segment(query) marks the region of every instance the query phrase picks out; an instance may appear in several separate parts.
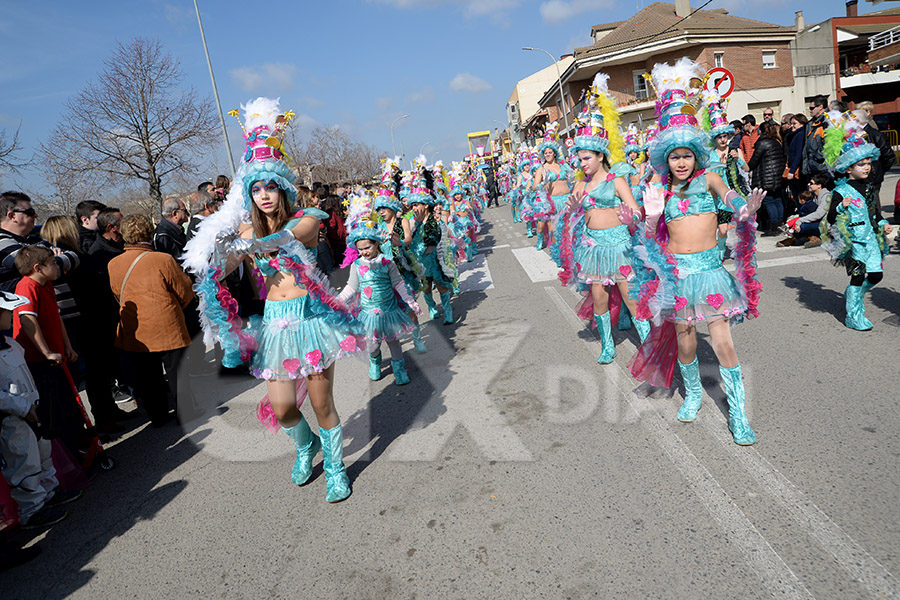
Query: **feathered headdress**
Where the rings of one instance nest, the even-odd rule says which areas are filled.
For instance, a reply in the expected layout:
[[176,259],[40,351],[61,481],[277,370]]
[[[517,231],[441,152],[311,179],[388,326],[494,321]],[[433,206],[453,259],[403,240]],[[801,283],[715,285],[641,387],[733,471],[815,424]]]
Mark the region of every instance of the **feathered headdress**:
[[288,196],[291,206],[296,202],[295,174],[288,166],[291,160],[284,151],[282,143],[286,127],[294,116],[293,112],[282,113],[279,106],[279,100],[260,97],[241,106],[244,113],[244,123],[240,122],[239,111],[233,110],[228,113],[237,119],[245,135],[246,146],[241,165],[235,177],[244,195],[244,207],[249,211],[251,204],[250,186],[257,181],[274,181]]
[[546,126],[544,134],[544,141],[538,146],[538,151],[541,156],[548,147],[553,150],[558,161],[562,159],[562,149],[557,141],[558,137],[558,122],[554,121]]
[[348,232],[347,245],[355,247],[356,242],[363,239],[368,239],[380,244],[386,241],[388,237],[384,229],[383,222],[374,211],[371,198],[363,193],[352,193],[350,196],[347,216],[345,220],[345,225]]
[[615,106],[614,100],[608,96],[608,84],[609,76],[599,71],[595,76],[587,97],[587,103],[582,113],[577,119],[575,143],[573,147],[576,151],[583,150],[589,150],[605,154],[610,163],[621,162],[624,158],[624,144],[619,127],[619,114]]
[[711,142],[720,135],[732,133],[733,129],[728,120],[724,108],[725,101],[719,97],[718,93],[714,91],[703,89],[702,96],[706,110],[702,114],[702,127],[704,131],[708,132]]
[[655,65],[649,80],[654,87],[657,94],[656,111],[660,131],[649,147],[651,165],[657,173],[664,174],[668,172],[668,156],[675,149],[684,147],[689,149],[694,153],[697,169],[704,169],[708,166],[709,156],[709,136],[700,129],[695,115],[697,110],[696,105],[700,99],[697,91],[704,84],[700,78],[702,71],[700,65],[683,56],[673,66],[666,63]]
[[402,212],[402,206],[395,192],[394,169],[399,169],[399,156],[392,159],[383,159],[382,172],[380,183],[373,203],[373,207],[376,211],[382,208],[388,208],[392,210],[396,213]]
[[824,147],[823,152],[826,163],[836,173],[842,173],[858,162],[866,158],[876,159],[880,157],[880,151],[875,145],[867,142],[863,124],[858,121],[852,113],[848,112],[842,114],[837,111],[831,111],[827,114],[831,125],[824,133]]

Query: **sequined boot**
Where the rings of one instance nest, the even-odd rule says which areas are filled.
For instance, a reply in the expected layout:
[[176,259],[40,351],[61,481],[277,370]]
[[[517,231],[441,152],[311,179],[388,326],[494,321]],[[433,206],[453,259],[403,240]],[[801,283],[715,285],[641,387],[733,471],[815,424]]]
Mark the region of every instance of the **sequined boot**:
[[616,352],[611,330],[611,325],[610,314],[608,311],[600,315],[594,315],[594,319],[597,325],[602,344],[602,351],[597,362],[601,364],[607,364],[612,363],[616,355]]
[[424,298],[429,310],[429,315],[431,319],[437,318],[438,314],[438,310],[434,299],[431,293],[423,293]]
[[413,343],[415,351],[419,353],[423,353],[427,352],[427,348],[422,338],[422,335],[420,326],[417,322],[412,332]]
[[[873,325],[865,316],[865,308],[863,303],[864,287],[860,286],[848,285],[845,291],[845,298],[846,314],[845,325],[849,328],[861,331],[867,331],[872,329]],[[864,285],[869,282],[864,281]]]
[[702,387],[699,369],[699,363],[696,357],[691,363],[685,364],[678,362],[685,388],[685,397],[682,405],[678,411],[677,415],[677,419],[682,422],[690,422],[695,420],[702,403]]
[[745,392],[740,363],[731,369],[720,366],[720,372],[726,392],[729,409],[729,429],[733,435],[734,442],[739,445],[751,445],[757,442],[756,435],[750,426],[745,414]]
[[350,496],[352,492],[349,479],[343,460],[342,427],[339,423],[336,427],[328,430],[319,427],[323,454],[323,466],[326,478],[326,501],[332,503],[341,501]]
[[453,315],[451,303],[451,295],[449,290],[440,294],[441,303],[444,314],[443,324],[453,324]]
[[410,383],[410,379],[405,368],[405,361],[402,359],[398,361],[391,360],[391,364],[395,382],[396,385],[401,386]]
[[291,478],[293,483],[298,486],[306,483],[311,476],[313,459],[321,448],[321,440],[313,434],[302,413],[298,425],[288,428],[281,428],[294,442],[297,456],[291,472]]
[[375,355],[369,355],[369,366],[368,375],[372,381],[378,381],[381,377],[382,355],[380,351]]

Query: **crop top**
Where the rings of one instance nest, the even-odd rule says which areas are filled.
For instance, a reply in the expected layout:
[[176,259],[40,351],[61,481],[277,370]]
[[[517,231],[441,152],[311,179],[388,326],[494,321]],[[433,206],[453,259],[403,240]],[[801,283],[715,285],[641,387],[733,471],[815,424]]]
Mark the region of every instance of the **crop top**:
[[595,186],[589,193],[584,195],[582,199],[582,207],[585,211],[597,208],[614,208],[618,207],[621,201],[616,194],[614,179],[618,176],[614,173],[609,173],[604,181]]
[[[286,223],[282,230],[290,230],[298,224],[302,217],[307,216],[313,216],[320,220],[329,218],[328,214],[318,209],[312,208],[306,208],[296,212],[293,218]],[[264,276],[268,277],[276,274],[280,270],[273,267],[270,263],[271,257],[254,254],[253,259],[256,266]],[[314,258],[317,255],[316,248],[309,248],[305,248],[312,253]]]
[[567,180],[569,173],[569,168],[567,164],[563,163],[559,163],[560,167],[559,175],[555,172],[548,169],[544,169],[544,178],[548,183],[552,183],[558,181],[563,181]]
[[685,193],[685,197],[681,198],[673,193],[669,194],[664,211],[665,221],[668,222],[686,216],[707,213],[716,213],[720,210],[730,210],[721,201],[716,199],[708,190],[705,176],[701,175],[694,178],[690,183]]

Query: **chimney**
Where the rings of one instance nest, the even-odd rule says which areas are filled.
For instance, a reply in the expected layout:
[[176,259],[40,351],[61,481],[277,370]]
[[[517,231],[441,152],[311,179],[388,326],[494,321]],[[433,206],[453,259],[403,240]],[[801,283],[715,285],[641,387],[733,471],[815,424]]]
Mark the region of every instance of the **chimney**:
[[805,21],[802,10],[795,12],[795,26],[797,31],[799,32],[805,29]]
[[846,3],[846,17],[858,17],[858,0],[848,0]]
[[[690,4],[690,0],[675,0],[675,12],[677,16],[683,19],[689,16],[691,12]],[[855,4],[856,0],[851,0]],[[848,5],[849,8],[849,2]]]

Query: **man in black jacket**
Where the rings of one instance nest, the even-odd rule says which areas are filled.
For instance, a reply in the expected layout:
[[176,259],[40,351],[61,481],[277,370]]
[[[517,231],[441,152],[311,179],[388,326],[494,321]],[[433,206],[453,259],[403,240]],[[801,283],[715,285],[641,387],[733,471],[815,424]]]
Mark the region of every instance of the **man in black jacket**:
[[153,246],[154,250],[167,253],[177,260],[180,258],[187,240],[183,225],[189,220],[189,214],[183,201],[176,198],[167,198],[162,205],[162,218],[155,230],[153,236]]

